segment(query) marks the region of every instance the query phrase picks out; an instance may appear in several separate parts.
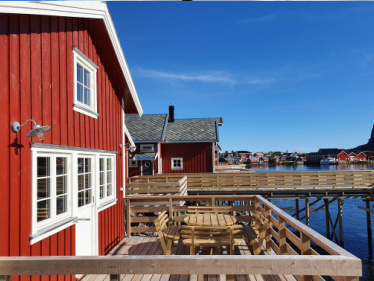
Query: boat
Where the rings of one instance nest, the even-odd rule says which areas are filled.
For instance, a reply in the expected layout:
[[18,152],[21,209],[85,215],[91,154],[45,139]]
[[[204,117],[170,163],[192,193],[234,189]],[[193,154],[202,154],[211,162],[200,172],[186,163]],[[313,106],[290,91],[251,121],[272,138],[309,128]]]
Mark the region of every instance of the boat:
[[337,163],[336,159],[331,157],[328,157],[320,161],[320,164],[323,165],[333,165],[337,164]]

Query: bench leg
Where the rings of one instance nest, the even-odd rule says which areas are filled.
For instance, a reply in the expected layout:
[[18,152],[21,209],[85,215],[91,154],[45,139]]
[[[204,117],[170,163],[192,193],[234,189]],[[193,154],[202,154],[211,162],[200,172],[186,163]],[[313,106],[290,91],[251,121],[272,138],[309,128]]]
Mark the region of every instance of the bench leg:
[[190,248],[190,255],[195,255],[195,246],[191,245]]
[[173,240],[169,239],[167,241],[167,253],[166,251],[165,255],[171,255],[172,248],[173,244]]

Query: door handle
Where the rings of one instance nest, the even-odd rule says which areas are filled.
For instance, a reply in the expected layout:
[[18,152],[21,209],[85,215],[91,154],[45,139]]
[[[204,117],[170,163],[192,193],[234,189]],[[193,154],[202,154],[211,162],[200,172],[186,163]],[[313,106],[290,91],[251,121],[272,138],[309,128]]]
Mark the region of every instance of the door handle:
[[78,223],[80,221],[89,221],[92,219],[88,218],[76,218],[75,220],[74,218],[74,223]]

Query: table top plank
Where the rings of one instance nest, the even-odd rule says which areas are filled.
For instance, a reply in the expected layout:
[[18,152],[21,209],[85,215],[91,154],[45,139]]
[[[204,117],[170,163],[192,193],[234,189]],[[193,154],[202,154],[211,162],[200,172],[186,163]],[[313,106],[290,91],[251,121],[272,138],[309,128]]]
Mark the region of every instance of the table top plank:
[[188,225],[194,226],[230,226],[234,225],[237,221],[235,217],[230,215],[224,214],[212,214],[207,213],[203,214],[191,214],[187,216],[184,218],[184,222]]

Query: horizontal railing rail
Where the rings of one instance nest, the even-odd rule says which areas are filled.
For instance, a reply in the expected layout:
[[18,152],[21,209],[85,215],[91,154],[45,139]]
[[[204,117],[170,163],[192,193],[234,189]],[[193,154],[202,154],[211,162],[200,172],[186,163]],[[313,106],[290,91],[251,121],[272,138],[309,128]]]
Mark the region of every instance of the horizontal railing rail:
[[173,178],[172,181],[166,181],[161,182],[157,181],[137,181],[133,179],[130,180],[130,183],[126,184],[126,193],[128,196],[151,195],[163,195],[167,194],[172,195],[187,195],[187,176],[182,176],[177,178]]
[[185,175],[188,177],[188,191],[192,191],[196,192],[203,191],[247,191],[286,190],[345,190],[372,189],[374,186],[374,171],[322,171],[300,172],[275,172],[253,173],[213,173],[191,174],[165,174],[154,176],[143,176],[132,178],[132,181],[141,182],[165,182],[174,181]]
[[338,276],[347,280],[358,280],[358,276],[361,276],[361,261],[356,258],[340,256],[316,256],[310,255],[294,257],[290,256],[176,256],[159,256],[114,256],[92,257],[0,257],[0,280],[10,280],[10,276],[19,275],[44,275],[67,274],[111,274],[111,280],[119,280],[119,274],[218,274],[226,275],[229,274],[233,275],[254,274],[267,274],[274,275],[278,274],[308,276],[320,275],[329,276]]

